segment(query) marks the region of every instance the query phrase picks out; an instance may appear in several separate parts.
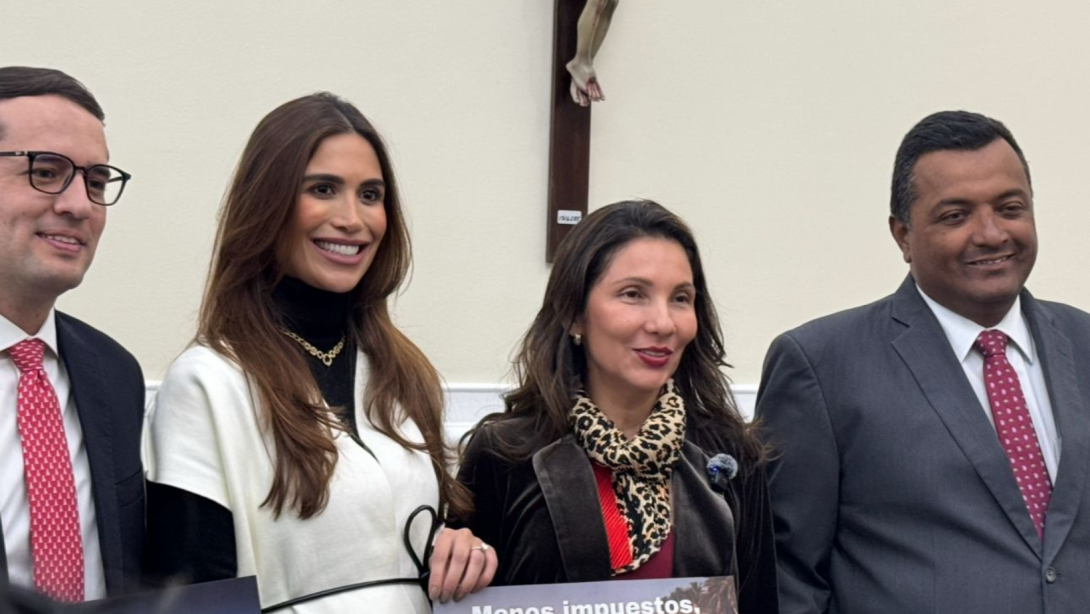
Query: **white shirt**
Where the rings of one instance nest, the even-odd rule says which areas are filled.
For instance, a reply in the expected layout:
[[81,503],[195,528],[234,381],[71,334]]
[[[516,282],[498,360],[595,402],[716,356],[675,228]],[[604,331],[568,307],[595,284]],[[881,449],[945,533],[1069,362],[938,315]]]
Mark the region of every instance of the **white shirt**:
[[[239,577],[256,575],[263,608],[318,591],[366,581],[419,575],[402,541],[403,529],[410,514],[423,503],[438,509],[438,483],[429,455],[405,448],[373,427],[362,408],[368,382],[368,360],[358,352],[355,381],[356,419],[360,439],[374,452],[374,457],[341,431],[333,438],[339,455],[329,486],[330,497],[323,513],[302,521],[289,508],[278,518],[263,504],[273,480],[275,446],[263,425],[263,411],[254,398],[248,378],[233,361],[211,349],[197,345],[186,350],[169,367],[148,417],[145,459],[148,480],[198,494],[230,510],[234,526]],[[285,609],[282,614],[355,614],[359,612],[381,612],[385,614],[429,614],[432,608],[419,585],[397,584],[343,593]],[[422,553],[428,538],[428,518],[422,514],[412,527],[411,536],[416,552]],[[399,428],[409,441],[423,441],[418,427],[406,418]]]
[[974,391],[988,419],[994,428],[994,421],[987,396],[983,375],[984,361],[983,355],[974,348],[974,343],[983,330],[999,330],[1010,338],[1006,351],[1007,360],[1016,372],[1023,391],[1028,411],[1036,432],[1046,466],[1053,483],[1056,481],[1061,445],[1040,359],[1037,352],[1034,340],[1021,309],[1019,297],[1000,323],[988,329],[944,307],[933,300],[917,286],[919,292],[938,320]]
[[85,566],[85,600],[99,599],[106,596],[104,572],[94,505],[90,468],[70,381],[63,363],[59,358],[54,309],[50,312],[40,331],[31,336],[0,315],[0,512],[8,571],[11,583],[33,589],[34,585],[30,541],[30,519],[21,442],[17,425],[17,387],[20,374],[7,350],[27,338],[35,337],[43,341],[46,347],[43,360],[44,370],[57,395],[74,473]]

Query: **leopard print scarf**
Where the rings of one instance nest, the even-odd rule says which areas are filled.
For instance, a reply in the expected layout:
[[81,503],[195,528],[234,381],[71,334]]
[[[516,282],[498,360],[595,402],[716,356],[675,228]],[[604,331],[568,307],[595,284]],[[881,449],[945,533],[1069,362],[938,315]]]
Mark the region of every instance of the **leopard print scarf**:
[[591,460],[612,469],[612,484],[621,515],[627,520],[633,562],[612,572],[616,576],[635,570],[648,561],[661,547],[672,527],[669,479],[680,453],[685,434],[685,413],[683,400],[671,378],[665,385],[656,405],[633,439],[628,440],[589,398],[581,394],[576,396],[572,414],[574,435]]

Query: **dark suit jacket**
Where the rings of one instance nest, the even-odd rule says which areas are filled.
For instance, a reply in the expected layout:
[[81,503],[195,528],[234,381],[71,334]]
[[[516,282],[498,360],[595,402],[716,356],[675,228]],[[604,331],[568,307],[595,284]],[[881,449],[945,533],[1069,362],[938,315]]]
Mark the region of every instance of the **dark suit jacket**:
[[1090,315],[1067,306],[1039,301],[1024,291],[1020,300],[1041,360],[1062,446],[1043,542],[1039,540],[998,437],[936,319],[909,277],[895,294],[870,305],[819,319],[776,338],[767,356],[756,411],[780,457],[769,468],[780,570],[781,608],[785,613],[1062,613],[1090,611],[1090,492],[1086,485],[1090,453]]
[[[133,356],[108,336],[80,321],[60,312],[55,312],[59,351],[70,379],[89,461],[107,593],[111,596],[137,590],[140,585],[140,567],[144,538],[144,479],[140,454],[145,392],[141,369]],[[0,556],[0,584],[7,581],[6,560]],[[0,554],[4,551],[0,534]]]
[[[467,526],[480,538],[496,548],[499,566],[493,585],[541,584],[608,580],[611,576],[609,549],[592,466],[585,452],[570,434],[536,452],[530,460],[518,463],[504,462],[491,453],[497,436],[509,441],[525,435],[533,427],[528,420],[517,418],[490,425],[474,435],[465,453],[459,476],[474,495],[475,513]],[[774,544],[765,473],[760,469],[731,481],[727,494],[712,489],[705,470],[710,456],[723,451],[741,457],[729,447],[710,442],[695,443],[702,431],[689,425],[687,439],[671,479],[674,514],[674,577],[737,576],[742,614],[777,613],[777,597]]]

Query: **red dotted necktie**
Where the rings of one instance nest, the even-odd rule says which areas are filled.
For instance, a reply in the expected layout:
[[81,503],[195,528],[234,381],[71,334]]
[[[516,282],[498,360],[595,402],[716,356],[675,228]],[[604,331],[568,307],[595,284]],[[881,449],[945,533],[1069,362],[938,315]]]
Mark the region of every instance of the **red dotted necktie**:
[[62,601],[79,602],[84,600],[84,559],[73,471],[57,396],[43,368],[44,343],[38,339],[26,339],[8,350],[20,374],[17,391],[17,423],[23,451],[25,477],[30,514],[30,529],[35,588],[46,595]]
[[1001,445],[1007,455],[1028,511],[1039,536],[1043,539],[1045,518],[1052,491],[1052,486],[1036,434],[1017,375],[1006,358],[1007,334],[994,330],[986,330],[979,335],[975,345],[985,358],[984,380],[991,411]]

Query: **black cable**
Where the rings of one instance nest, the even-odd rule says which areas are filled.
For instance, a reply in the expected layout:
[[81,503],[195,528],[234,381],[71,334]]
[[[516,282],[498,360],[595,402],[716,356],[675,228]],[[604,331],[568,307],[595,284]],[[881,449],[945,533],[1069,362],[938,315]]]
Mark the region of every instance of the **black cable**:
[[[362,582],[324,590],[288,600],[261,609],[262,614],[298,605],[303,603],[341,593],[367,588],[399,584],[416,584],[427,593],[427,582],[430,572],[426,563],[430,560],[435,536],[439,528],[439,523],[437,511],[429,505],[421,505],[412,512],[406,521],[403,533],[403,542],[414,564],[418,570],[419,576],[415,578],[394,578]],[[423,562],[417,555],[411,543],[410,534],[411,528],[417,516],[424,511],[431,517],[430,529],[426,542]]]

